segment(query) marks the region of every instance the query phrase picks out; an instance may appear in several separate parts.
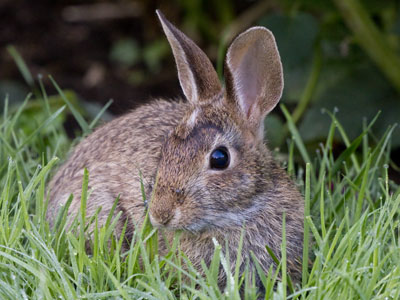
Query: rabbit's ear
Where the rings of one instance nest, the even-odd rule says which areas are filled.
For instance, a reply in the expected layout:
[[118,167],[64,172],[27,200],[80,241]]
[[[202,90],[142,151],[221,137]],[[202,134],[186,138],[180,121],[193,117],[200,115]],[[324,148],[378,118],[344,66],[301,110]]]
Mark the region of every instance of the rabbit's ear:
[[237,37],[232,43],[227,52],[225,63],[225,76],[227,97],[228,101],[234,101],[245,119],[258,129],[263,123],[263,119],[276,105],[279,101],[283,90],[283,74],[281,61],[274,37],[270,31],[263,27],[252,27]]
[[216,72],[212,64],[206,55],[194,42],[169,22],[161,12],[158,10],[156,11],[171,47],[174,55],[177,67],[180,84],[187,99],[192,103],[196,104],[202,101],[208,100],[221,92],[221,86]]

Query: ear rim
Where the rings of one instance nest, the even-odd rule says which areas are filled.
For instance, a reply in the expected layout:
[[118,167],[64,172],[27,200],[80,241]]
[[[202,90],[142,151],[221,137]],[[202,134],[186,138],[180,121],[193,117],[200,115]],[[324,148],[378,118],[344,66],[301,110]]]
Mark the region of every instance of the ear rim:
[[158,8],[156,12],[165,34],[171,47],[177,68],[178,76],[181,88],[187,100],[191,103],[196,105],[215,97],[216,95],[220,94],[223,89],[217,74],[213,65],[207,56],[193,41],[166,19],[163,13]]
[[[241,33],[234,38],[227,50],[224,65],[224,71],[226,92],[228,101],[234,101],[236,106],[242,113],[242,117],[254,123],[254,115],[252,118],[257,101],[261,101],[259,105],[260,110],[256,116],[261,121],[275,108],[281,99],[284,87],[284,78],[282,62],[274,35],[270,30],[262,26],[254,26]],[[265,42],[272,51],[270,52],[266,52],[264,55],[275,56],[275,59],[270,58],[270,64],[274,64],[273,66],[276,70],[275,76],[277,80],[278,92],[273,95],[270,99],[262,100],[254,100],[254,102],[248,110],[248,112],[243,115],[246,110],[243,106],[236,86],[240,85],[240,80],[235,75],[235,69],[231,64],[232,57],[235,55],[231,52],[238,51],[235,47],[239,45],[251,34],[255,34],[258,32],[264,35]],[[266,84],[266,88],[268,88],[268,84]]]

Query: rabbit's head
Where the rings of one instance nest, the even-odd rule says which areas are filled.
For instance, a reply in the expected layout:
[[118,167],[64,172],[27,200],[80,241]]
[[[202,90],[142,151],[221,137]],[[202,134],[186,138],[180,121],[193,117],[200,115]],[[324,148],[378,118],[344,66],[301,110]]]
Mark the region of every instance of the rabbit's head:
[[268,151],[263,142],[265,116],[275,107],[281,97],[283,86],[283,76],[280,58],[273,35],[270,31],[262,27],[253,27],[238,36],[229,47],[225,61],[225,88],[222,87],[211,62],[198,46],[157,12],[175,57],[180,83],[186,98],[190,104],[184,117],[169,135],[163,144],[152,199],[150,205],[150,218],[153,225],[174,229],[182,229],[195,232],[216,228],[222,229],[234,225],[240,225],[251,220],[255,213],[266,208],[265,198],[269,195],[272,182],[270,172],[274,167]]

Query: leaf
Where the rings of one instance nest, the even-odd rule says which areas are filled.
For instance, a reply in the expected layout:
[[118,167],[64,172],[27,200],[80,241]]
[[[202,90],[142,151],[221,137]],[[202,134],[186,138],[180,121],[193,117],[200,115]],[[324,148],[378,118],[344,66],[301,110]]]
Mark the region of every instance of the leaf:
[[283,128],[283,123],[280,118],[276,115],[275,114],[271,114],[266,117],[264,124],[265,124],[265,135],[270,148],[272,149],[278,146],[280,142]]
[[112,46],[110,54],[110,59],[122,65],[129,67],[139,62],[140,61],[141,51],[140,47],[136,40],[132,39],[120,39],[115,42]]
[[80,112],[76,109],[68,98],[66,94],[63,92],[54,79],[50,76],[49,75],[50,80],[60,95],[61,97],[67,105],[73,115],[80,126],[82,130],[85,135],[89,133],[90,129],[88,124],[85,120]]
[[34,80],[30,71],[22,57],[19,53],[14,46],[10,45],[8,47],[7,45],[7,50],[14,60],[19,70],[23,76],[25,80],[30,87],[34,87]]
[[29,91],[24,85],[17,82],[12,81],[8,80],[1,80],[0,83],[0,112],[3,112],[5,101],[6,95],[8,95],[10,102],[10,104],[21,104],[28,93]]
[[370,129],[379,117],[378,113],[375,118],[374,118],[366,129],[355,139],[354,140],[346,150],[342,152],[338,158],[336,160],[331,170],[330,169],[331,174],[336,174],[336,173],[342,166],[343,161],[344,161],[350,157],[356,150],[361,143],[365,134],[367,134]]
[[[313,106],[306,112],[302,121],[299,125],[299,132],[305,142],[309,142],[322,139],[323,140],[332,120],[321,112],[324,108],[331,111],[338,110],[336,116],[345,129],[350,139],[353,140],[363,131],[362,124],[363,119],[372,120],[378,111],[382,111],[382,116],[376,121],[373,132],[379,136],[383,134],[389,125],[399,121],[400,111],[400,101],[395,91],[374,66],[370,63],[366,64],[361,62],[348,65],[337,66],[333,69],[327,66],[321,76],[315,96]],[[393,134],[392,147],[394,148],[400,146],[400,133],[397,129]],[[338,72],[338,68],[344,70],[339,77],[333,73]],[[348,67],[348,71],[343,69]],[[336,63],[332,60],[330,63]]]

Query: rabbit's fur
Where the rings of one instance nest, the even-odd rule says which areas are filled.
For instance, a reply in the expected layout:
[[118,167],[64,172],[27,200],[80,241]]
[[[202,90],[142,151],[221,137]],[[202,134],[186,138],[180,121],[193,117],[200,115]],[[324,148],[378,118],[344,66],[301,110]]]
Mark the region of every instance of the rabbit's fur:
[[[288,270],[295,279],[300,277],[303,234],[303,200],[295,185],[273,159],[271,153],[263,142],[264,118],[278,103],[283,89],[283,79],[281,62],[274,38],[270,31],[262,27],[253,27],[237,37],[228,49],[225,65],[225,88],[222,88],[212,64],[203,52],[188,38],[158,13],[162,25],[173,51],[177,66],[179,79],[187,101],[171,102],[156,100],[112,121],[98,129],[77,146],[68,160],[52,179],[48,216],[52,223],[59,207],[65,203],[71,193],[75,196],[68,212],[72,217],[79,213],[83,168],[88,168],[90,176],[89,185],[90,193],[87,203],[87,214],[91,215],[102,205],[98,223],[103,225],[116,198],[120,195],[116,210],[123,213],[118,225],[119,231],[128,220],[127,237],[131,236],[134,229],[134,224],[141,224],[145,214],[145,204],[142,197],[140,179],[142,175],[149,204],[149,215],[152,224],[162,230],[164,236],[171,241],[176,230],[181,230],[180,247],[196,267],[201,269],[201,261],[210,262],[214,250],[213,237],[223,246],[228,242],[231,266],[235,265],[237,247],[244,227],[242,271],[248,259],[250,267],[254,266],[249,253],[254,253],[264,271],[268,270],[273,261],[266,249],[267,244],[279,258],[282,233],[282,220],[285,213],[286,222]],[[229,151],[230,163],[226,169],[212,169],[209,162],[212,151],[222,145]],[[160,238],[160,254],[167,252],[164,238]],[[221,271],[220,283],[224,282],[224,276]]]

